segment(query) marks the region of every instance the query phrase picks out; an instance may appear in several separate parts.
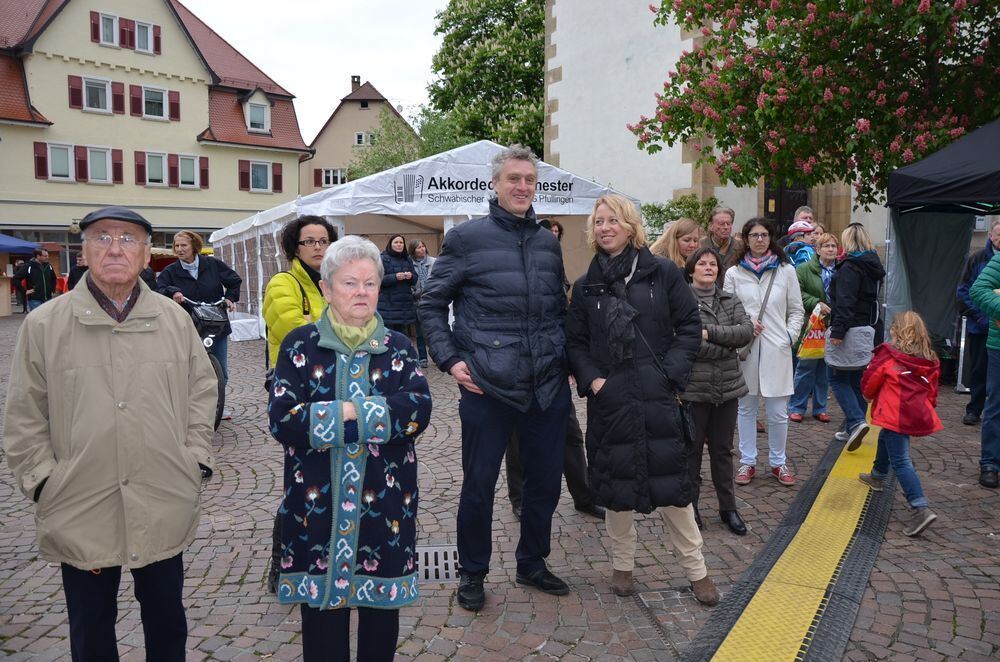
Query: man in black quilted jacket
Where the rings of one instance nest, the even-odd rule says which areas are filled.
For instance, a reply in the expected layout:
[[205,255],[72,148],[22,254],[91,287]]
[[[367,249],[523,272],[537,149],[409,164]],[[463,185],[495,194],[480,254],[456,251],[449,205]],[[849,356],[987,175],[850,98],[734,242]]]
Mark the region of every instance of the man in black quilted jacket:
[[[456,594],[461,607],[478,612],[485,604],[484,582],[491,556],[494,494],[503,456],[512,432],[517,432],[525,475],[520,538],[516,551],[518,582],[558,596],[568,594],[568,586],[546,568],[545,559],[550,551],[551,519],[560,495],[563,455],[570,401],[564,350],[564,318],[566,305],[562,257],[558,242],[552,233],[538,224],[532,205],[537,181],[537,158],[526,148],[516,144],[498,153],[492,164],[492,186],[495,192],[488,215],[462,224],[449,231],[417,309],[435,363],[455,378],[461,393],[459,412],[462,425],[463,482],[457,524],[461,583]],[[448,325],[449,304],[454,310],[454,328]]]

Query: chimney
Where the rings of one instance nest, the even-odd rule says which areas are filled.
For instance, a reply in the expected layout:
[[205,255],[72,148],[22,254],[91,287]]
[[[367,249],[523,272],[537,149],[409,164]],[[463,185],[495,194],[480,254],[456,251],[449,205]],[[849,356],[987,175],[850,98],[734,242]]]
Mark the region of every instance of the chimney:
[[352,75],[351,80],[352,92],[356,91],[361,85],[361,80],[359,75]]

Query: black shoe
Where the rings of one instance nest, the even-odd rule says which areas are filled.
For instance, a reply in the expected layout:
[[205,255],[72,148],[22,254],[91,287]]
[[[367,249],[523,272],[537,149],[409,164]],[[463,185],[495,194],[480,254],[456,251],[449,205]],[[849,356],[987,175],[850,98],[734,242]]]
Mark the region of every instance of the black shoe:
[[456,592],[458,604],[463,608],[470,611],[479,611],[483,608],[485,601],[484,581],[485,575],[477,573],[469,573],[459,570],[460,579],[459,586]]
[[267,589],[270,594],[276,594],[277,590],[279,574],[276,569],[272,566],[273,567],[269,570],[267,582]]
[[731,510],[727,511],[719,511],[719,514],[722,521],[729,529],[733,533],[740,536],[746,535],[747,529],[744,521],[743,521],[737,510]]
[[516,583],[534,587],[548,594],[560,596],[569,594],[569,587],[564,581],[557,577],[546,568],[542,568],[526,576],[522,575],[519,571],[516,575]]
[[593,503],[586,505],[576,505],[575,509],[580,512],[602,520],[605,518],[605,510],[604,508]]
[[704,529],[703,522],[699,512],[697,504],[692,504],[694,514],[694,518],[696,523],[699,530],[700,531]]
[[518,522],[521,518],[522,508],[520,504],[511,503],[512,512]]
[[998,478],[998,470],[982,470],[980,476],[979,481],[980,485],[988,488],[995,489],[1000,485],[1000,478]]
[[980,416],[971,412],[967,412],[963,417],[962,422],[965,425],[977,425],[980,421]]

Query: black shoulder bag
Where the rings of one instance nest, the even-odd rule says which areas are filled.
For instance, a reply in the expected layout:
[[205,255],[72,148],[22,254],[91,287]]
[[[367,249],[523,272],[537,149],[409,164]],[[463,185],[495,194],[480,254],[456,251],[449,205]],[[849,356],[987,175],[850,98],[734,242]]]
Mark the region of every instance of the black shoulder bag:
[[[265,391],[270,392],[273,385],[274,373],[274,369],[270,364],[268,334],[267,328],[265,325],[265,374],[264,385]],[[308,318],[310,314],[310,307],[307,295],[301,283],[289,271],[282,271],[281,273],[285,273],[290,275],[298,286],[300,290],[302,298],[302,309],[303,317]]]
[[637,324],[635,324],[635,331],[651,355],[657,369],[670,386],[677,404],[678,408],[682,437],[685,444],[690,447],[695,443],[694,436],[695,438],[693,416],[690,410],[690,405],[680,398],[674,385],[653,349]]

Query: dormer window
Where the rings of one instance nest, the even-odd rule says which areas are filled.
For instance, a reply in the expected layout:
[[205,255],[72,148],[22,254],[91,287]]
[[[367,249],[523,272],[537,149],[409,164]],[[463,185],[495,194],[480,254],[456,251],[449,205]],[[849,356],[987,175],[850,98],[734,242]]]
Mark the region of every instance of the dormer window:
[[247,127],[250,132],[266,133],[270,133],[270,107],[266,104],[247,102],[246,107]]

